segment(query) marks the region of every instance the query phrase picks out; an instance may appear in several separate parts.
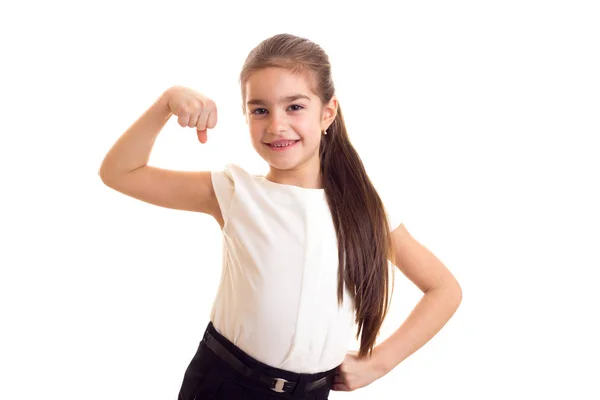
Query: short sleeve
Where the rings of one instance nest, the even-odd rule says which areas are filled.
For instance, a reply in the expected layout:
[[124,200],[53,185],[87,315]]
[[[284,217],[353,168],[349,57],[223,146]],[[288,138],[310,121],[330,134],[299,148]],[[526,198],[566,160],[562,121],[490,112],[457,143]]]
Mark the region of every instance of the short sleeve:
[[401,211],[400,213],[399,208],[396,204],[392,203],[393,204],[388,204],[386,205],[386,209],[388,217],[388,222],[390,227],[390,231],[392,231],[396,229],[403,221]]
[[211,171],[211,178],[213,187],[224,221],[227,222],[230,207],[235,188],[233,176],[231,172],[230,164],[227,164],[223,170],[217,170]]
[[387,216],[389,226],[391,231],[395,230],[399,225],[403,223],[404,214],[400,203],[397,196],[383,195],[382,200]]

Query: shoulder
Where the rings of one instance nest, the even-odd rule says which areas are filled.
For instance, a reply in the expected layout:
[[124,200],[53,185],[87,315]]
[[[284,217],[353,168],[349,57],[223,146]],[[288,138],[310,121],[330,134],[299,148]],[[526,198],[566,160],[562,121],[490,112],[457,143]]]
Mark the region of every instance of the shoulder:
[[226,164],[223,168],[217,170],[213,170],[212,173],[213,176],[221,176],[226,178],[232,181],[235,181],[241,179],[245,179],[249,178],[253,176],[246,169],[240,165],[236,163],[231,162]]
[[215,169],[211,171],[212,182],[217,202],[217,206],[214,210],[215,216],[222,228],[223,228],[229,217],[233,197],[244,198],[253,193],[254,177],[245,168],[238,164],[230,162],[226,164],[220,169]]

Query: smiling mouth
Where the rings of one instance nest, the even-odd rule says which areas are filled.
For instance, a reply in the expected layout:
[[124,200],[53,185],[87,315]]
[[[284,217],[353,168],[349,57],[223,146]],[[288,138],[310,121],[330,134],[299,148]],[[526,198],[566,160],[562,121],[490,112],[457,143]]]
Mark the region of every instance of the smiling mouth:
[[284,149],[293,145],[300,141],[301,140],[295,140],[293,141],[289,141],[288,143],[284,144],[278,144],[264,143],[271,148],[276,149]]

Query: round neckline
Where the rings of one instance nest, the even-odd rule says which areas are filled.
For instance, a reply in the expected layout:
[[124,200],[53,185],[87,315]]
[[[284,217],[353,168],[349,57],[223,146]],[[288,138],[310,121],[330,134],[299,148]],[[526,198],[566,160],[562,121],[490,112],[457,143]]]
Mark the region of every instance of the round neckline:
[[266,183],[274,186],[275,187],[281,187],[308,193],[315,193],[320,194],[324,193],[325,189],[323,188],[306,188],[299,186],[288,184],[279,183],[268,180],[265,176],[261,175],[255,175],[255,177]]

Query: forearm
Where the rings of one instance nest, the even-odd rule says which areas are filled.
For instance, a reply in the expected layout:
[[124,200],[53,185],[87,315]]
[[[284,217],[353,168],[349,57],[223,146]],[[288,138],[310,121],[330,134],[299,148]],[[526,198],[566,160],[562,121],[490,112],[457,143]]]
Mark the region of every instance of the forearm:
[[148,161],[157,136],[164,127],[172,115],[167,106],[167,96],[168,91],[166,91],[139,117],[137,121],[130,126],[126,132],[121,135],[106,155],[100,167],[99,174],[103,180],[110,179],[129,172],[146,165]]
[[459,287],[448,286],[430,290],[426,292],[399,328],[388,338],[373,349],[373,360],[382,373],[386,374],[430,340],[443,327],[456,311],[461,301],[462,296]]

